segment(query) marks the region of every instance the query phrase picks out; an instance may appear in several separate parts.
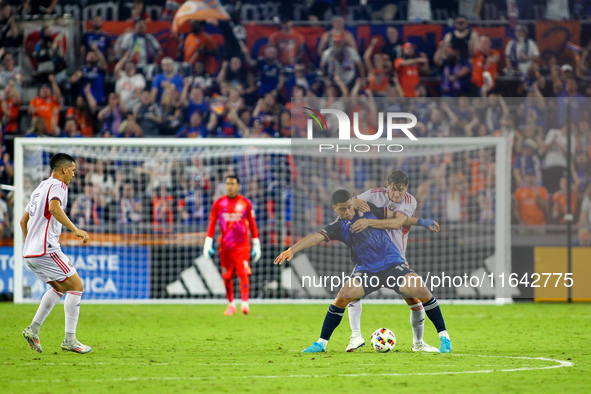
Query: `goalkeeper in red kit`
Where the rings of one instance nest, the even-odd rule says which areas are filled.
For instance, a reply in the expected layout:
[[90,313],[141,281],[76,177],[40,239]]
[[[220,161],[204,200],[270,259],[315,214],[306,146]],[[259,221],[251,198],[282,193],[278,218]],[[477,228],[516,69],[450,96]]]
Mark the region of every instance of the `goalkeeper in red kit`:
[[[255,264],[261,256],[260,242],[251,201],[238,193],[240,182],[237,175],[228,175],[225,179],[226,196],[215,201],[212,207],[208,229],[203,248],[203,255],[208,258],[212,258],[214,254],[213,243],[213,237],[215,233],[217,220],[220,222],[221,236],[219,240],[219,253],[226,293],[229,304],[224,314],[230,316],[236,312],[236,306],[234,300],[233,278],[238,275],[240,283],[240,292],[242,301],[241,312],[246,315],[250,312],[248,303],[250,288],[249,277],[251,270],[249,263],[250,258]],[[249,228],[252,238],[252,250],[248,232]]]

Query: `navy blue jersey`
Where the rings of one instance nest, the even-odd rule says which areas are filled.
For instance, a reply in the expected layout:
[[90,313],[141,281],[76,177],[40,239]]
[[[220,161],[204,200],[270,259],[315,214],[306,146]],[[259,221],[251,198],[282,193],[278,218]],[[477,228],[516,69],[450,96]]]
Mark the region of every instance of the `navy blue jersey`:
[[97,33],[93,31],[88,32],[84,33],[82,39],[82,43],[85,47],[87,51],[92,51],[92,44],[95,43],[100,51],[102,52],[103,56],[108,57],[107,51],[111,46],[111,41],[110,37],[106,33],[101,31]]
[[363,213],[361,217],[358,211],[351,220],[343,220],[339,218],[318,232],[323,235],[326,241],[337,240],[342,242],[348,246],[351,250],[351,256],[353,261],[357,266],[356,271],[364,271],[374,273],[382,271],[394,265],[400,264],[405,262],[404,258],[390,238],[385,230],[380,230],[369,227],[359,233],[355,233],[349,230],[351,226],[357,219],[382,219],[386,218],[387,212],[386,208],[379,208],[370,203],[371,212]]
[[85,65],[81,67],[82,75],[82,82],[80,88],[80,95],[84,97],[84,89],[87,84],[91,84],[91,92],[96,101],[100,104],[104,103],[106,99],[105,94],[105,72],[97,66]]
[[264,60],[260,60],[258,65],[260,86],[259,87],[259,95],[263,96],[267,93],[273,91],[277,86],[279,81],[279,77],[282,72],[282,66],[280,62],[276,60],[269,64]]

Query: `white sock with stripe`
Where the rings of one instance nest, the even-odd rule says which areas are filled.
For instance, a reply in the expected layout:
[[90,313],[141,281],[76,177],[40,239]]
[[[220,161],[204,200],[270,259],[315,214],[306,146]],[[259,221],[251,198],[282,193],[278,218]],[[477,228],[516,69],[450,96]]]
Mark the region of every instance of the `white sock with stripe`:
[[79,316],[80,308],[80,304],[82,292],[76,291],[68,291],[65,298],[64,308],[65,314],[65,339],[69,342],[76,342],[76,328]]
[[42,298],[41,302],[30,326],[34,334],[38,335],[41,326],[52,310],[54,306],[59,300],[63,295],[63,294],[56,291],[56,290],[52,288],[46,292]]
[[419,302],[418,304],[412,305],[409,306],[411,310],[410,317],[410,321],[413,333],[413,343],[417,345],[423,342],[424,327],[425,315],[423,304]]

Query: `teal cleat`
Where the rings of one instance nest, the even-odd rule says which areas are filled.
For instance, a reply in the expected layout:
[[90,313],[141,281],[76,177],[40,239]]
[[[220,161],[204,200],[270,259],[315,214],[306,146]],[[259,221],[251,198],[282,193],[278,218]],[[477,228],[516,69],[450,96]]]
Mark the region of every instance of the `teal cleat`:
[[442,353],[451,353],[452,347],[451,341],[449,338],[445,337],[440,337],[440,345],[439,352]]
[[313,342],[313,344],[302,351],[304,353],[314,353],[325,352],[326,350],[325,346],[322,343],[318,342]]

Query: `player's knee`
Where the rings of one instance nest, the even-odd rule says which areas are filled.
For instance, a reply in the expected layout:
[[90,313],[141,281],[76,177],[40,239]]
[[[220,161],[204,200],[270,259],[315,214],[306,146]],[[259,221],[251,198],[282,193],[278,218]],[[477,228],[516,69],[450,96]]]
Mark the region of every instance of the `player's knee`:
[[333,305],[344,310],[347,306],[353,299],[349,298],[341,298],[337,297],[333,303]]
[[59,282],[52,282],[50,284],[54,290],[60,294],[64,295],[66,291],[63,287]]
[[83,292],[84,290],[84,286],[83,282],[79,276],[75,275],[67,280],[67,281],[63,283],[66,284],[67,282],[67,287],[66,291],[72,291]]

